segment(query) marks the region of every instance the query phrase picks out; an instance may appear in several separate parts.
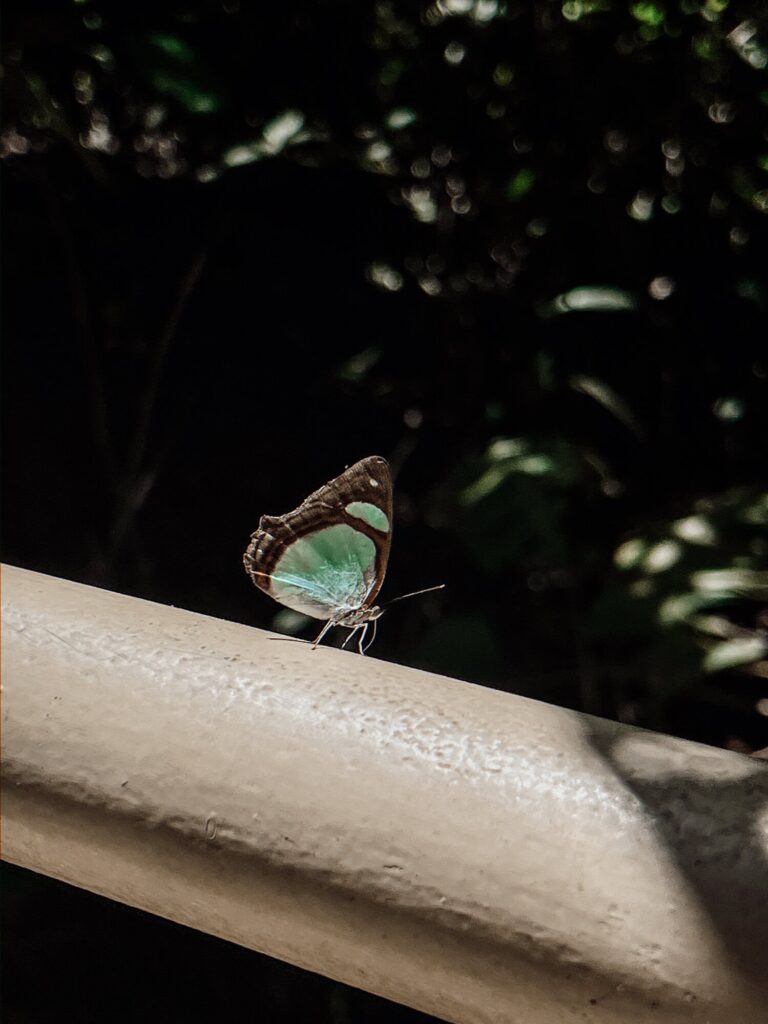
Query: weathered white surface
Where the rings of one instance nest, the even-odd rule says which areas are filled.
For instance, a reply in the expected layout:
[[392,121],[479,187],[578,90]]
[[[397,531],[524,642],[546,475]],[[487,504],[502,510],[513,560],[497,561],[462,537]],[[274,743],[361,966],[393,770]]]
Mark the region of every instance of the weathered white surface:
[[768,770],[765,764],[737,755],[616,725],[513,696],[342,652],[271,640],[261,631],[7,567],[4,573],[4,858],[455,1021],[533,1024],[768,1021]]

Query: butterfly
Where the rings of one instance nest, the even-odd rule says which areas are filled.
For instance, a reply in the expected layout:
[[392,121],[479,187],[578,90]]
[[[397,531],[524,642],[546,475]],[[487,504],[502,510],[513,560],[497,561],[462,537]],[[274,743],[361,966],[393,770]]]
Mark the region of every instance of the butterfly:
[[351,629],[344,646],[361,630],[358,648],[364,654],[363,642],[369,623],[375,622],[384,610],[373,603],[384,580],[392,536],[392,482],[388,462],[380,456],[370,456],[358,462],[308,496],[298,508],[282,516],[262,516],[243,557],[244,567],[254,584],[281,604],[303,614],[327,621],[312,645],[313,650],[332,626],[343,626]]

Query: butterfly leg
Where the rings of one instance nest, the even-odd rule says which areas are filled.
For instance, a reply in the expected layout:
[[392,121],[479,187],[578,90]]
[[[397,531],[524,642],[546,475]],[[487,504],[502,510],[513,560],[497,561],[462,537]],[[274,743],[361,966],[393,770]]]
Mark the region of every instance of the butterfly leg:
[[349,633],[343,643],[341,647],[342,650],[345,649],[347,645],[356,634],[362,627],[359,624],[351,629]]
[[[361,643],[361,649],[360,653],[364,655],[370,647],[374,641],[376,637],[377,627],[377,619],[373,619],[373,627],[371,640],[363,647]],[[366,626],[367,629],[367,623]]]
[[322,639],[329,630],[335,623],[333,619],[329,619],[325,624],[320,632],[312,644],[311,647],[312,650],[317,649],[316,648]]
[[363,627],[362,632],[360,638],[358,642],[358,649],[360,654],[364,656],[366,648],[363,646],[368,627],[368,622],[366,622]]

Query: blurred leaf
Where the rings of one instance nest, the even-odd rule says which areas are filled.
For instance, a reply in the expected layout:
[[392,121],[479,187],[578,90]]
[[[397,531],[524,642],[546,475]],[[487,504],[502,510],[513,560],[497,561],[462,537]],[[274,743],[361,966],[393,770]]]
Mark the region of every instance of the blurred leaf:
[[511,477],[518,476],[549,477],[558,485],[567,486],[583,472],[585,465],[574,448],[567,445],[556,445],[547,450],[535,447],[533,443],[523,438],[498,438],[492,442],[488,449],[486,458],[490,464],[478,479],[463,489],[459,499],[463,505],[473,505],[489,497]]
[[616,550],[614,554],[614,562],[617,567],[624,570],[636,569],[647,552],[648,548],[647,543],[639,538],[632,538],[622,543]]
[[744,414],[744,403],[736,397],[718,398],[713,405],[713,413],[720,419],[727,422],[735,422],[742,418]]
[[155,46],[165,54],[171,57],[182,64],[189,64],[193,63],[195,56],[193,51],[189,45],[177,36],[171,34],[161,33],[151,33],[148,38],[151,45]]
[[727,593],[733,596],[743,596],[759,600],[768,600],[768,572],[730,568],[698,572],[692,575],[690,581],[694,589],[708,593]]
[[461,516],[451,520],[452,528],[459,531],[463,545],[484,570],[495,575],[514,566],[517,572],[527,571],[526,566],[558,564],[567,558],[567,537],[565,524],[570,494],[575,487],[585,486],[588,491],[597,489],[596,473],[576,447],[564,442],[541,442],[523,438],[500,437],[491,442],[479,467],[476,460],[470,460],[459,469],[458,477],[463,481],[457,488],[455,498]]
[[717,543],[717,533],[708,518],[703,515],[694,515],[675,521],[672,525],[672,532],[679,538],[687,543],[711,547]]
[[398,108],[391,111],[386,118],[386,123],[388,127],[394,130],[400,130],[410,125],[416,120],[417,116],[416,112],[408,108]]
[[730,596],[724,593],[700,594],[690,593],[674,594],[664,599],[658,609],[658,619],[664,626],[690,624],[700,612],[726,604],[730,600]]
[[665,572],[679,561],[683,553],[683,547],[679,542],[672,540],[663,540],[653,546],[647,553],[643,561],[643,567],[647,573],[656,573]]
[[169,71],[157,71],[152,75],[152,82],[159,95],[171,97],[180,103],[192,114],[211,114],[217,112],[221,106],[221,97],[212,91],[203,89],[197,81]]
[[520,169],[509,181],[507,185],[506,192],[507,198],[513,201],[518,201],[531,191],[535,183],[536,177],[535,173],[529,169]]
[[304,124],[304,115],[299,111],[287,110],[264,125],[260,139],[253,142],[240,144],[225,151],[222,156],[222,163],[228,167],[237,167],[279,154],[290,142],[295,141]]
[[637,20],[643,24],[655,27],[659,26],[664,23],[666,15],[664,9],[660,4],[647,2],[635,3],[630,6],[631,13]]
[[298,110],[290,109],[281,113],[266,124],[262,130],[263,143],[266,151],[271,155],[275,155],[285,148],[289,141],[294,138],[304,125],[304,114]]
[[764,526],[768,526],[768,492],[758,497],[754,502],[749,504],[743,511],[742,516],[745,522],[756,525]]
[[548,316],[570,312],[621,312],[634,310],[636,306],[636,301],[630,293],[624,290],[608,286],[581,286],[556,296],[554,299],[540,307],[540,316]]
[[604,381],[584,375],[575,375],[570,378],[569,383],[572,388],[594,399],[639,438],[643,438],[643,432],[636,418],[625,401],[611,388]]
[[382,355],[382,350],[374,345],[357,353],[340,366],[337,372],[338,377],[343,380],[357,383],[363,380],[371,369],[378,363]]
[[730,639],[716,645],[707,652],[703,664],[706,672],[716,672],[739,667],[762,659],[768,652],[768,642],[762,638],[756,636]]

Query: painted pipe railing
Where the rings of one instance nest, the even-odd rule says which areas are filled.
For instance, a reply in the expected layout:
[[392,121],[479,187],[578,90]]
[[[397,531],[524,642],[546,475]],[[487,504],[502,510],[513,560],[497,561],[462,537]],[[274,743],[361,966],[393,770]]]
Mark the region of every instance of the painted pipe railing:
[[16,863],[459,1023],[764,1022],[768,1012],[768,767],[754,759],[607,722],[518,697],[343,652],[272,640],[262,631],[8,567],[4,574],[3,857]]

